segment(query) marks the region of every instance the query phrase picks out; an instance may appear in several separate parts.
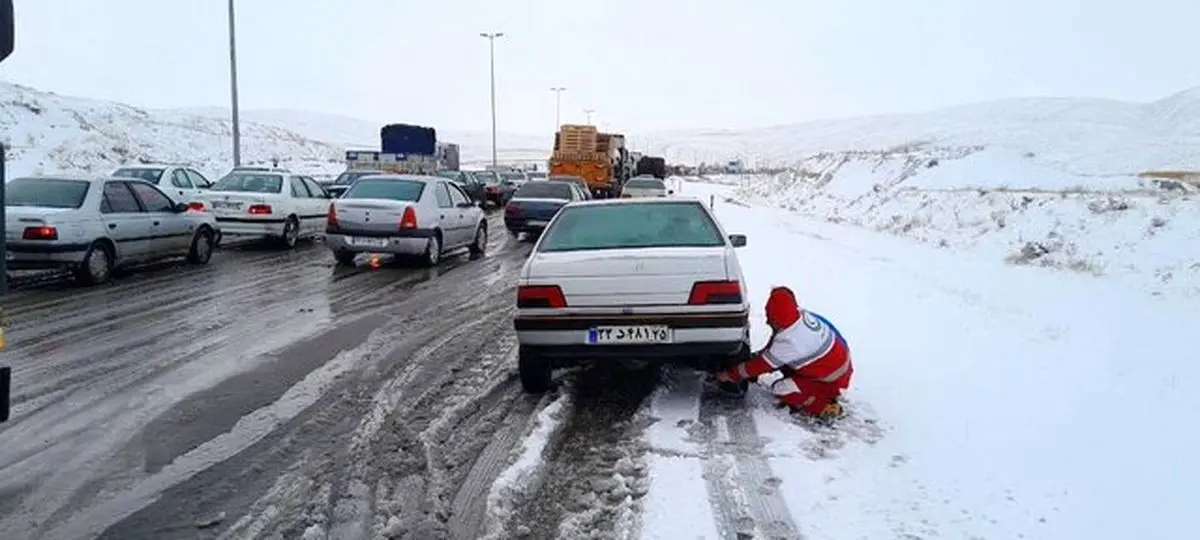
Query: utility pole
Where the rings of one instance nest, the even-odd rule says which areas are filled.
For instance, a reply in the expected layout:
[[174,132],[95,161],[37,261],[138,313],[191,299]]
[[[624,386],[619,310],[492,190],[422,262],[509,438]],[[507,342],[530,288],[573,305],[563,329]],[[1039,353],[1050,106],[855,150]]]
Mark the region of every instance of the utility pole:
[[504,35],[501,31],[491,33],[480,33],[480,36],[489,40],[490,85],[491,113],[492,163],[493,167],[498,166],[497,133],[496,110],[495,60],[495,40]]
[[555,93],[555,116],[556,120],[555,125],[555,131],[558,131],[561,125],[561,93],[568,89],[565,87],[553,87],[549,90]]
[[586,122],[587,126],[592,124],[592,115],[597,111],[594,109],[584,109],[584,111],[583,111],[586,115]]
[[235,6],[234,0],[228,0],[228,16],[231,98],[231,124],[233,144],[233,157],[234,167],[241,166],[239,107],[236,56]]

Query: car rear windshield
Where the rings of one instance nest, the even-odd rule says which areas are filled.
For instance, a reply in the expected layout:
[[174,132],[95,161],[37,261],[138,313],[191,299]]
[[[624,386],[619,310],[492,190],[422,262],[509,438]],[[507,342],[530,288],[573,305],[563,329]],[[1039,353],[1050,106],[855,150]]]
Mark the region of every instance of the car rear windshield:
[[409,180],[381,179],[371,179],[367,178],[355,183],[342,198],[351,199],[386,199],[390,200],[414,202],[419,200],[426,185],[424,182]]
[[635,179],[628,180],[627,187],[648,189],[652,188],[657,189],[665,189],[665,185],[661,180],[655,179]]
[[656,204],[608,204],[567,207],[562,210],[540,241],[539,251],[544,252],[666,247],[718,247],[726,244],[716,224],[697,202],[673,202]]
[[5,202],[6,206],[57,208],[81,208],[91,183],[86,181],[48,178],[16,178],[6,184]]
[[534,198],[571,199],[571,190],[570,186],[564,183],[554,182],[532,182],[522,185],[514,194],[514,198]]
[[354,183],[357,179],[374,174],[380,174],[380,171],[358,171],[356,172],[344,172],[341,174],[334,180],[333,185],[348,185]]
[[158,184],[165,169],[161,168],[120,168],[111,175],[117,177],[141,179],[154,184]]
[[274,174],[266,174],[251,172],[233,172],[217,181],[211,188],[214,191],[269,193],[281,193],[283,180],[282,175]]

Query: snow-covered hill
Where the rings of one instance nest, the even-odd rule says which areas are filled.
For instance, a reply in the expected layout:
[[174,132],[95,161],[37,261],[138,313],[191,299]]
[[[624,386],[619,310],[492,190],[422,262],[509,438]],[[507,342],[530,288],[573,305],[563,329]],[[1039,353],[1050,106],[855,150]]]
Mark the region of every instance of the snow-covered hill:
[[[6,145],[9,177],[39,173],[82,172],[105,174],[121,164],[144,162],[187,163],[214,177],[224,173],[232,164],[230,121],[221,109],[154,110],[113,102],[60,95],[14,84],[0,83],[0,138]],[[345,147],[377,147],[379,126],[366,121],[326,114],[289,111],[248,111],[242,116],[242,163],[249,165],[267,164],[277,158],[282,166],[320,176],[335,174],[341,170]],[[444,139],[462,144],[464,163],[471,164],[490,160],[490,134],[483,132],[445,132]],[[501,134],[499,158],[505,161],[544,159],[545,151],[534,150],[535,138]]]
[[[379,129],[387,120],[377,122],[334,114],[310,111],[281,109],[243,110],[241,118],[263,124],[279,126],[312,139],[355,148],[376,148],[379,143]],[[552,134],[538,136],[501,132],[497,132],[497,139],[501,160],[506,162],[521,161],[544,161],[552,140]],[[438,129],[438,140],[460,144],[463,152],[462,160],[475,166],[491,162],[491,136],[489,130],[471,131]],[[220,119],[227,119],[229,114],[228,108],[188,108],[179,112]]]
[[1084,175],[1131,174],[1154,168],[1200,168],[1200,89],[1191,89],[1155,102],[1141,104],[1095,99],[1069,98],[1043,98],[1013,99],[952,108],[921,114],[897,115],[831,120],[749,130],[674,131],[648,134],[645,138],[653,148],[675,161],[718,160],[740,155],[750,164],[763,161],[775,164],[793,164],[815,153],[852,150],[883,150],[920,143],[958,147],[983,145],[1031,155],[1033,162]]

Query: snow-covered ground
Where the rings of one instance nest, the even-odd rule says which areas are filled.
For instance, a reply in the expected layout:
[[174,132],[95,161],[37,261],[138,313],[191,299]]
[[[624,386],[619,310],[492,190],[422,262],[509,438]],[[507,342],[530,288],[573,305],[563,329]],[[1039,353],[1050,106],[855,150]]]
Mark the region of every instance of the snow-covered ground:
[[1028,156],[999,149],[959,147],[914,149],[892,152],[841,152],[816,155],[805,161],[797,170],[772,177],[724,177],[713,181],[740,185],[737,197],[803,213],[829,221],[852,224],[921,240],[951,250],[969,249],[1015,264],[1066,268],[1086,274],[1131,280],[1155,294],[1200,294],[1200,251],[1193,249],[1200,237],[1200,189],[1184,182],[1150,180],[1127,175],[1083,176],[1040,164]]
[[[1182,299],[1150,296],[1122,281],[1093,279],[1057,269],[1012,266],[988,257],[932,247],[909,239],[803,217],[784,210],[724,202],[734,191],[728,186],[684,182],[681,195],[716,198],[716,210],[729,232],[749,234],[749,245],[739,252],[754,302],[756,347],[768,339],[761,305],[772,285],[791,285],[805,306],[831,317],[851,342],[858,371],[848,396],[850,416],[835,429],[814,428],[773,407],[770,398],[757,388],[743,404],[705,394],[699,375],[673,370],[643,409],[645,457],[630,468],[648,468],[649,488],[591,502],[623,509],[628,526],[611,537],[657,539],[734,537],[736,531],[766,537],[827,539],[894,538],[1183,538],[1191,528],[1189,510],[1200,497],[1200,466],[1190,457],[1200,451],[1200,441],[1189,418],[1200,406],[1193,390],[1200,384],[1200,365],[1193,361],[1191,337],[1200,331],[1200,305]],[[493,512],[511,511],[503,502],[515,486],[536,477],[530,463],[564,416],[547,412],[514,469],[494,487]],[[610,537],[587,531],[563,529],[561,538]]]

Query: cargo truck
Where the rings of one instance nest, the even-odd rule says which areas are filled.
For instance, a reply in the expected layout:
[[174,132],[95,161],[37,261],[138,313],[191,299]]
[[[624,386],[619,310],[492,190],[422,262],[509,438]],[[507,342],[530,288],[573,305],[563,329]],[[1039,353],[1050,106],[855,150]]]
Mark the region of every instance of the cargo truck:
[[636,175],[649,175],[661,179],[667,178],[667,168],[665,158],[661,157],[645,156],[637,161],[636,170]]
[[625,181],[633,176],[634,166],[631,154],[625,145],[625,138],[622,134],[599,133],[595,126],[579,125],[563,125],[555,136],[554,149],[549,162],[548,172],[549,176],[576,176],[584,179],[593,195],[598,198],[606,198],[618,196]]

